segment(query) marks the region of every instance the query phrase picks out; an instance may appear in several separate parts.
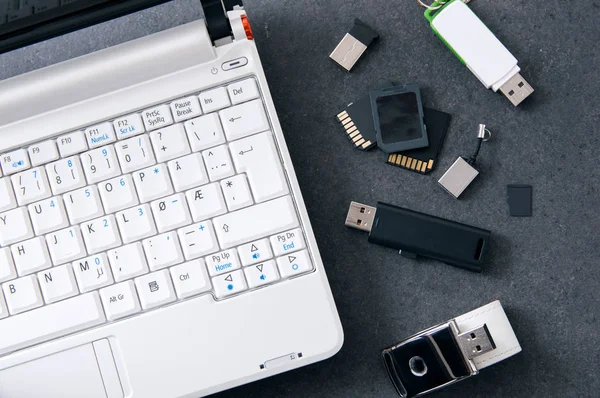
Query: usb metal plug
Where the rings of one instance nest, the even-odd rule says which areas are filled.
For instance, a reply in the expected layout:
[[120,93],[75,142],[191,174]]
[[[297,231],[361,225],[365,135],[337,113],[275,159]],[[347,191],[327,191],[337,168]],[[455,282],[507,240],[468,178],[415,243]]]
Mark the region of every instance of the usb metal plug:
[[505,97],[509,99],[514,106],[517,106],[524,100],[534,92],[534,90],[530,84],[518,73],[517,73],[505,83],[499,89]]
[[457,340],[462,352],[467,359],[472,359],[493,350],[496,346],[485,323],[481,326],[458,335]]
[[375,217],[376,209],[375,207],[370,206],[356,202],[351,202],[349,210],[346,219],[345,225],[349,227],[355,228],[363,231],[370,232],[372,228],[372,225]]

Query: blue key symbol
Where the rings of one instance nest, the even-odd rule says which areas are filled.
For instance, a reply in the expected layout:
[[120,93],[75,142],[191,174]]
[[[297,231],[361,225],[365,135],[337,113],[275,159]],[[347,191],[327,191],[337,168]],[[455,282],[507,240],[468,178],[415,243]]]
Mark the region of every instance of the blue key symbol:
[[257,253],[256,253],[252,255],[253,259],[257,259],[261,256]]
[[260,279],[264,281],[266,278],[267,277],[263,274],[261,274]]
[[231,290],[235,289],[234,288],[233,284],[228,284],[227,289],[231,291]]
[[292,268],[294,271],[298,270],[299,267],[298,264],[294,263],[292,266]]

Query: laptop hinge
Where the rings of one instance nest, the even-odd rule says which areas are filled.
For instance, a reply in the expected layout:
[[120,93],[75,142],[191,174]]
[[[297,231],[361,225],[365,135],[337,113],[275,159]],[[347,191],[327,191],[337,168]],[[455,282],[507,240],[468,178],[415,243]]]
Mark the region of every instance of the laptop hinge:
[[201,0],[208,31],[212,42],[216,46],[232,41],[232,28],[227,13],[237,7],[242,9],[243,5],[242,0]]

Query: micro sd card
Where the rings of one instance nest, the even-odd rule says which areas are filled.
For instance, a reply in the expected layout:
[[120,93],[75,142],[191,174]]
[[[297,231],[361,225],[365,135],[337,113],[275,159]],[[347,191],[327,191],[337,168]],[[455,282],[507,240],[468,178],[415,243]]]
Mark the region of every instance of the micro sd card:
[[421,148],[396,153],[388,154],[387,164],[392,165],[423,174],[430,173],[435,167],[444,142],[451,118],[450,114],[440,111],[428,108],[424,108],[424,119],[428,134],[429,142],[429,147]]

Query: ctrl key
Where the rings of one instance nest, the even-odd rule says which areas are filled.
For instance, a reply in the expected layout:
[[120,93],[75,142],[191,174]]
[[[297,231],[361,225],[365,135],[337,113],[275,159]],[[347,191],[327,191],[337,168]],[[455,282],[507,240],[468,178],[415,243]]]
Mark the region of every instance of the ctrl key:
[[132,280],[113,285],[99,291],[104,308],[105,310],[107,319],[111,321],[131,315],[140,312],[141,308],[133,281]]
[[217,298],[222,298],[238,293],[247,289],[247,284],[242,270],[238,270],[224,275],[221,275],[212,279],[213,284],[215,292]]

